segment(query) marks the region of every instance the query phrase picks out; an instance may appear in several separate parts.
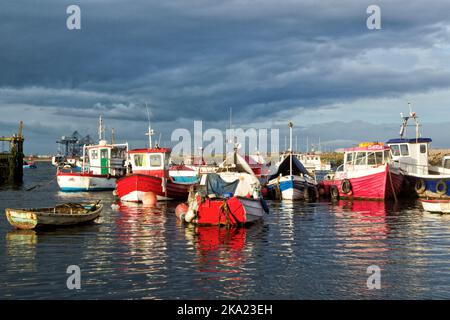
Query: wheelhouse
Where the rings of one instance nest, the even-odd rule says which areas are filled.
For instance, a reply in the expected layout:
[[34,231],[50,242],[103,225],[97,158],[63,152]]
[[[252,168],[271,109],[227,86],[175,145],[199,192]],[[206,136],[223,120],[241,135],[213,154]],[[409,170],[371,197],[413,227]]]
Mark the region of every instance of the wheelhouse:
[[341,167],[342,171],[355,170],[362,168],[375,167],[391,162],[390,148],[379,143],[362,143],[357,147],[353,148],[345,149],[344,159],[344,163]]
[[131,165],[131,169],[133,173],[147,174],[160,177],[168,177],[169,163],[171,149],[167,148],[152,148],[150,149],[137,149],[129,151],[129,164]]
[[393,161],[399,165],[403,169],[411,173],[423,174],[427,174],[429,165],[428,161],[429,151],[429,144],[433,141],[429,138],[425,138],[409,139],[401,138],[403,139],[393,139],[389,140],[386,144],[391,148]]
[[98,145],[84,146],[83,153],[83,172],[89,172],[96,175],[120,175],[124,173],[128,149],[128,144],[108,144],[106,140],[101,140]]

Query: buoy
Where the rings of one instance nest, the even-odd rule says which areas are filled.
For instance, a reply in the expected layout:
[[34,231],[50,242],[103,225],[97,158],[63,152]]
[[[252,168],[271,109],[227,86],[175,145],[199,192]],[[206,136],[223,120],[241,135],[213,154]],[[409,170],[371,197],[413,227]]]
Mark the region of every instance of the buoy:
[[187,204],[183,203],[180,203],[176,208],[175,212],[176,216],[179,220],[184,221],[184,218],[189,209],[189,206]]
[[146,192],[143,196],[142,201],[144,205],[146,205],[153,206],[157,204],[157,199],[156,195],[152,192]]

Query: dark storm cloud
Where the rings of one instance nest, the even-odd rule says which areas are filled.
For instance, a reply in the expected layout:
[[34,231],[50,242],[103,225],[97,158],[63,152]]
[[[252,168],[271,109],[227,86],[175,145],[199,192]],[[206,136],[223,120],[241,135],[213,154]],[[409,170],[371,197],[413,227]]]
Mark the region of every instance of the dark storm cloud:
[[[366,9],[373,1],[217,1],[205,0],[175,1],[92,1],[30,0],[26,1],[3,1],[0,5],[0,105],[41,108],[42,112],[54,116],[60,116],[62,120],[96,118],[100,112],[108,119],[147,122],[144,101],[152,108],[152,121],[164,123],[164,129],[191,119],[201,119],[222,125],[226,122],[229,108],[233,107],[236,123],[246,124],[287,115],[300,109],[317,108],[328,105],[368,97],[383,97],[448,88],[450,84],[450,68],[443,67],[445,49],[439,46],[449,42],[449,1],[412,2],[408,1],[376,1],[382,10],[382,31],[369,31],[366,27]],[[71,4],[80,4],[82,12],[82,30],[69,32],[66,28],[66,7]]]

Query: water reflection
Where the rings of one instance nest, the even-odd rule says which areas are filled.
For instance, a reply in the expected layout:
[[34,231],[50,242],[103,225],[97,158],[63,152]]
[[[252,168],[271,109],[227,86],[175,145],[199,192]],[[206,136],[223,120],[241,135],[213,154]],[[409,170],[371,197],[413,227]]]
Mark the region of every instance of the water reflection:
[[36,256],[36,252],[37,236],[35,231],[31,230],[11,230],[6,235],[6,242],[7,252],[8,256],[12,257],[13,268],[19,268],[25,271],[36,271],[35,260]]
[[166,238],[167,206],[166,202],[161,202],[154,206],[146,206],[142,204],[126,203],[118,203],[116,208],[118,212],[115,225],[117,226],[117,233],[116,237],[120,247],[127,249],[119,252],[119,259],[129,262],[122,265],[120,271],[129,274],[145,275],[146,279],[144,281],[148,287],[145,290],[148,298],[154,298],[151,292],[165,285],[167,276],[160,271],[167,269],[168,253],[168,246]]

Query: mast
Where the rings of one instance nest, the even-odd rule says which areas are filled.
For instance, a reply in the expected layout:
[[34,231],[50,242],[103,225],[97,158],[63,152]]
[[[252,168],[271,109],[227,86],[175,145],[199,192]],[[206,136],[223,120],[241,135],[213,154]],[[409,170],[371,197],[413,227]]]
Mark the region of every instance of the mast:
[[112,128],[111,135],[111,144],[115,144],[116,143],[115,134],[115,130],[116,129]]
[[306,153],[310,152],[309,151],[309,138],[307,135],[306,140]]
[[293,166],[292,162],[293,158],[292,147],[292,135],[293,123],[290,121],[288,124],[288,126],[290,130],[290,150],[289,148],[290,154],[290,176],[292,176],[292,166]]
[[105,126],[104,128],[103,122],[102,115],[100,115],[99,120],[99,130],[98,128],[99,141],[104,140]]
[[149,138],[149,149],[153,148],[152,147],[152,137],[155,133],[153,129],[151,128],[150,115],[148,107],[146,102],[145,106],[146,105],[148,120],[148,130],[146,134]]

